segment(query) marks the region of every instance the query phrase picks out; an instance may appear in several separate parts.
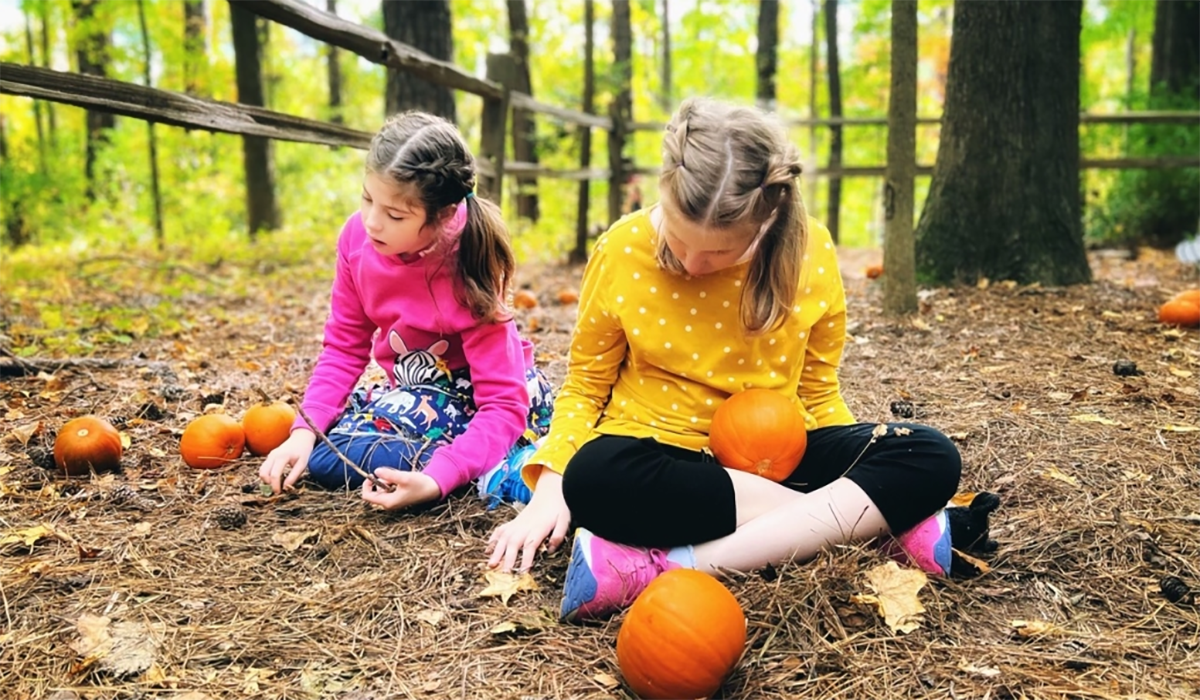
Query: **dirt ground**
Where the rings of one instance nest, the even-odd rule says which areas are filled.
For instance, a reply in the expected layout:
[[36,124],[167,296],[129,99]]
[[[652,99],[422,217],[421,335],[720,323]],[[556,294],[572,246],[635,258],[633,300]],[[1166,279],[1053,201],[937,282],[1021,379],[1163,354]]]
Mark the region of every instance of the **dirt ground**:
[[[532,574],[538,588],[503,598],[483,595],[485,538],[515,512],[507,506],[490,511],[467,489],[419,512],[385,513],[365,508],[358,496],[314,489],[266,498],[257,489],[258,460],[247,455],[225,470],[192,471],[179,458],[179,435],[207,402],[237,417],[260,396],[299,396],[320,343],[328,281],[285,281],[272,297],[195,298],[208,322],[171,338],[135,339],[116,368],[79,367],[0,377],[0,490],[0,695],[7,700],[122,698],[548,699],[629,697],[613,652],[621,619],[576,627],[555,622],[566,555],[543,555]],[[841,547],[809,562],[724,578],[747,614],[746,652],[719,695],[726,698],[1150,699],[1200,697],[1200,599],[1188,590],[1200,588],[1200,332],[1161,326],[1154,309],[1173,292],[1196,285],[1197,273],[1164,254],[1092,254],[1096,284],[1059,289],[1004,284],[921,291],[921,314],[900,322],[881,316],[881,281],[864,277],[875,251],[842,251],[852,335],[840,373],[849,405],[861,421],[880,422],[911,409],[917,419],[951,434],[965,457],[962,491],[994,491],[1003,499],[990,530],[1000,549],[984,558],[991,570],[972,578],[930,581],[918,594],[925,609],[915,630],[899,635],[858,594],[870,593],[864,573],[885,561],[871,546]],[[43,468],[45,442],[67,419],[86,412],[107,416],[130,438],[120,473],[67,480]],[[538,293],[540,306],[520,312],[521,327],[537,344],[539,362],[556,382],[562,379],[575,306],[556,302],[560,289],[578,287],[580,268],[523,268],[520,283]],[[1115,375],[1118,360],[1136,362],[1137,375]],[[24,311],[12,304],[9,322]]]

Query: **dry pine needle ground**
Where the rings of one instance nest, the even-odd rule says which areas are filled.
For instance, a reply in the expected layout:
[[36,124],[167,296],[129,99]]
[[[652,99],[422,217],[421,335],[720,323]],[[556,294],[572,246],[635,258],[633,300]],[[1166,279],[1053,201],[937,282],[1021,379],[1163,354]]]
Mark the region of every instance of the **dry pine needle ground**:
[[[215,308],[211,325],[173,338],[134,342],[141,365],[0,378],[5,414],[0,468],[0,696],[12,700],[55,698],[334,698],[348,700],[395,698],[624,698],[614,652],[617,624],[571,627],[554,622],[566,554],[544,555],[533,572],[537,588],[503,598],[481,595],[487,534],[514,514],[507,506],[488,512],[472,491],[416,513],[390,514],[366,509],[357,496],[314,490],[267,499],[256,489],[257,460],[247,456],[228,469],[204,473],[187,469],[178,457],[178,435],[208,401],[239,417],[260,395],[299,395],[319,346],[326,281],[277,292],[295,301],[266,311],[245,298],[196,300]],[[842,547],[808,563],[730,576],[727,582],[748,613],[749,639],[744,658],[721,692],[726,698],[1200,698],[1200,600],[1184,589],[1200,589],[1200,432],[1184,432],[1200,425],[1200,334],[1157,325],[1154,310],[1169,294],[1196,283],[1196,271],[1152,252],[1135,261],[1095,255],[1096,284],[1064,290],[1002,284],[923,292],[920,316],[900,323],[879,316],[881,283],[862,277],[870,255],[844,252],[852,334],[842,372],[846,396],[861,421],[884,421],[905,410],[952,435],[964,455],[963,491],[993,490],[1004,498],[991,530],[1000,547],[977,579],[932,582],[920,592],[926,611],[917,631],[895,636],[873,609],[850,601],[865,590],[863,572],[882,561],[870,548]],[[66,481],[34,464],[40,442],[74,415],[95,412],[114,420],[130,439],[121,474]],[[548,268],[523,273],[542,303],[519,314],[522,327],[537,343],[541,365],[559,382],[575,307],[557,302],[559,290],[578,286],[579,269]],[[1159,588],[1166,575],[1183,583],[1173,603]],[[1141,374],[1114,375],[1116,360],[1135,361]]]

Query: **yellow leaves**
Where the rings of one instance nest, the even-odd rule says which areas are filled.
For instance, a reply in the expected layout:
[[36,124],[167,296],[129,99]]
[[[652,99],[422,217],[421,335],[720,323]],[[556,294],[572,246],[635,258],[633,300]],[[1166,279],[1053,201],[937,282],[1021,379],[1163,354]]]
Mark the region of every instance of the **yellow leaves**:
[[529,591],[538,590],[539,587],[530,574],[526,572],[519,575],[495,571],[488,571],[483,575],[488,584],[485,588],[476,595],[480,597],[500,597],[503,604],[507,605],[510,598],[522,591]]
[[32,436],[41,432],[43,425],[40,421],[13,428],[9,433],[8,438],[20,443],[23,447],[27,445]]
[[1071,416],[1071,420],[1078,422],[1089,423],[1095,423],[1107,426],[1114,426],[1126,428],[1121,422],[1101,416],[1097,414],[1078,414]]
[[1050,636],[1059,636],[1065,634],[1065,631],[1060,627],[1049,622],[1038,620],[1013,620],[1009,623],[1016,631],[1019,636],[1027,638],[1031,637]]
[[1040,474],[1047,478],[1060,481],[1074,487],[1078,487],[1079,483],[1078,479],[1061,471],[1056,467],[1050,466]]
[[925,610],[917,595],[928,579],[924,572],[916,569],[902,569],[893,560],[866,571],[867,584],[875,592],[871,594],[858,594],[851,596],[851,602],[875,605],[887,625],[894,632],[903,634],[914,631],[921,626],[922,616]]
[[1200,427],[1190,425],[1178,424],[1169,424],[1162,426],[1161,430],[1169,432],[1179,432],[1183,433],[1200,432]]
[[111,618],[84,613],[75,623],[79,637],[71,646],[83,659],[74,667],[77,674],[96,665],[100,669],[116,676],[125,676],[145,671],[153,666],[157,646],[144,625],[139,622],[127,621],[112,623]]
[[62,538],[60,534],[49,525],[39,525],[17,530],[12,530],[0,536],[0,551],[5,548],[19,545],[27,548],[31,547],[39,541],[46,538],[55,537]]
[[1184,378],[1190,378],[1193,376],[1193,372],[1173,366],[1169,366],[1168,369],[1171,374],[1177,377]]
[[417,620],[435,627],[437,627],[445,617],[445,612],[429,609],[425,609],[420,611],[414,616]]
[[272,534],[271,541],[275,544],[282,546],[287,552],[294,552],[309,541],[316,539],[319,535],[319,531],[314,529],[313,530],[297,531],[288,531],[276,532]]

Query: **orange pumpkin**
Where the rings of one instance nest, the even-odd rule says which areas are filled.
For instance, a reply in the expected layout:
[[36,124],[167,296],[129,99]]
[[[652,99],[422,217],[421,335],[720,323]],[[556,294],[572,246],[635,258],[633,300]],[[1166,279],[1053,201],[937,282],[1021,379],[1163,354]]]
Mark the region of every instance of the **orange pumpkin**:
[[1183,301],[1200,306],[1200,289],[1184,290],[1176,295],[1172,298],[1172,301]]
[[538,305],[537,297],[529,290],[522,289],[516,292],[513,299],[513,304],[516,308],[527,309],[532,309]]
[[570,288],[564,288],[558,292],[557,297],[560,304],[566,305],[578,302],[579,298],[579,294],[577,290]]
[[219,468],[240,457],[245,447],[245,434],[241,424],[228,415],[219,413],[214,413],[201,416],[192,421],[185,429],[180,442],[181,454],[186,464],[196,469],[208,469]]
[[871,279],[876,279],[883,275],[884,269],[882,265],[870,265],[865,270],[865,275]]
[[1188,327],[1195,326],[1200,326],[1200,305],[1181,299],[1174,299],[1165,303],[1159,308],[1158,317],[1161,323]]
[[106,420],[96,416],[89,415],[76,418],[67,422],[57,434],[54,445],[54,457],[57,467],[69,476],[85,475],[91,472],[113,471],[117,469],[123,454],[123,448],[118,431]]
[[651,582],[629,608],[618,633],[616,648],[618,664],[622,675],[631,689],[644,699],[691,698],[706,698],[715,693],[738,662],[743,652],[746,639],[746,621],[743,610],[734,595],[721,583],[711,576],[692,569],[675,569],[663,573]]
[[242,420],[246,446],[253,455],[260,456],[265,455],[283,443],[289,436],[297,414],[291,406],[280,401],[269,404],[257,404],[246,411]]
[[733,394],[718,407],[713,416],[710,428],[710,447],[717,460],[724,466],[749,472],[779,482],[789,476],[800,462],[807,445],[807,434],[804,419],[798,407],[786,397],[769,389],[753,388]]

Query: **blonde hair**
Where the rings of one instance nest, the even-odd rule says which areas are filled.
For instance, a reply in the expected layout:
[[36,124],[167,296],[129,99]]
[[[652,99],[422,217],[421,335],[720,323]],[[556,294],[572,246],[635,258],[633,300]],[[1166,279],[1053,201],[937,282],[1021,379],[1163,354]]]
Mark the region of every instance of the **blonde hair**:
[[[791,312],[800,275],[801,260],[807,239],[807,216],[797,181],[802,169],[797,149],[791,143],[781,122],[759,109],[733,105],[706,98],[692,98],[684,101],[665,129],[663,141],[663,160],[660,187],[663,205],[704,229],[761,231],[753,253],[739,305],[743,326],[753,334],[779,327]],[[667,270],[683,274],[684,268],[660,235],[657,248],[658,263]]]
[[508,317],[506,301],[515,265],[508,230],[496,204],[473,194],[476,183],[476,167],[474,158],[456,127],[441,117],[418,111],[408,111],[391,116],[371,140],[366,159],[367,170],[398,184],[413,186],[426,213],[427,224],[442,223],[429,220],[449,207],[465,200],[467,218],[457,243],[456,270],[463,287],[461,302],[477,318],[491,322]]

